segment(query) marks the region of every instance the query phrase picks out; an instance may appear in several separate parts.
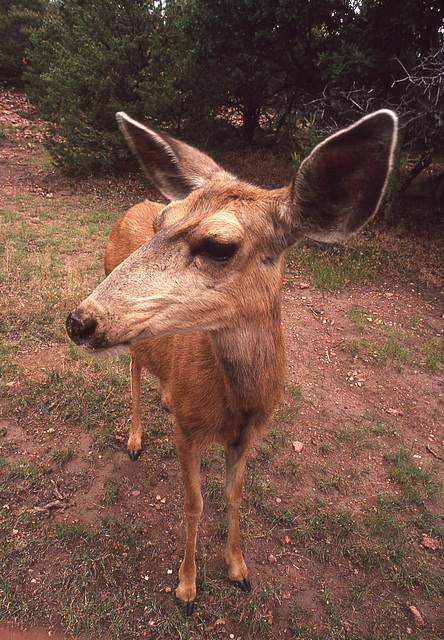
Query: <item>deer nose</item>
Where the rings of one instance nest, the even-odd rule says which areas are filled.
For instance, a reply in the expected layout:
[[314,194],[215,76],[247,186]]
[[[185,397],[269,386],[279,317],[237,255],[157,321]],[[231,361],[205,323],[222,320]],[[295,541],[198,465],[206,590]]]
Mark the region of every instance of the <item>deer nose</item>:
[[68,316],[66,323],[66,328],[68,335],[75,344],[80,345],[85,345],[89,343],[97,327],[97,321],[93,318],[90,317],[84,318],[79,317],[76,313],[76,311],[72,311]]

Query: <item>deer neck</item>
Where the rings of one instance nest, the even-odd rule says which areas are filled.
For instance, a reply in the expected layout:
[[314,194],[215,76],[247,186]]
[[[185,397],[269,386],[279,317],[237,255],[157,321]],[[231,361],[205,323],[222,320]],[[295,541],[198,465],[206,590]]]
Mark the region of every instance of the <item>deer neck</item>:
[[283,339],[281,327],[281,320],[280,303],[278,298],[269,313],[254,318],[231,327],[209,332],[214,356],[224,380],[227,398],[230,405],[244,409],[249,409],[252,404],[257,409],[267,394],[266,390],[275,385],[280,386],[283,373]]

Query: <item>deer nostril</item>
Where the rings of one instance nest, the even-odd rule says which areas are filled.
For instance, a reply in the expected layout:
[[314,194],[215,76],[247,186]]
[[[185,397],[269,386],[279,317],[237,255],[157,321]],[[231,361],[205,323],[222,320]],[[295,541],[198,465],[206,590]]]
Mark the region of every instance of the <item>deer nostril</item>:
[[91,339],[97,326],[97,321],[93,318],[80,319],[73,310],[69,315],[66,321],[66,329],[69,336],[77,345],[86,345]]

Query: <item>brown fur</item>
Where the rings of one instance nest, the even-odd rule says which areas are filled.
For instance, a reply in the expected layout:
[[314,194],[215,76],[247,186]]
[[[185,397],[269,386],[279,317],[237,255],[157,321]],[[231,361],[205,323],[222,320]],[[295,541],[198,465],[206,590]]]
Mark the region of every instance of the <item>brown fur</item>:
[[67,317],[67,331],[74,341],[96,351],[122,346],[131,349],[133,412],[128,448],[134,460],[141,450],[141,430],[139,414],[140,372],[143,366],[159,379],[163,404],[172,409],[175,417],[177,450],[185,484],[186,544],[176,595],[189,614],[196,594],[195,552],[197,529],[203,505],[200,487],[200,453],[213,442],[224,446],[226,462],[226,496],[228,507],[228,535],[225,555],[229,577],[245,590],[250,588],[239,538],[239,510],[246,459],[253,440],[264,431],[281,394],[284,375],[284,355],[280,309],[284,250],[306,236],[326,241],[337,241],[360,227],[373,216],[384,191],[394,149],[396,119],[392,113],[381,110],[319,144],[301,166],[290,187],[270,192],[236,180],[203,154],[178,141],[152,131],[120,113],[120,126],[146,171],[165,196],[174,201],[165,207],[146,201],[123,214],[112,231],[105,257],[106,280]]

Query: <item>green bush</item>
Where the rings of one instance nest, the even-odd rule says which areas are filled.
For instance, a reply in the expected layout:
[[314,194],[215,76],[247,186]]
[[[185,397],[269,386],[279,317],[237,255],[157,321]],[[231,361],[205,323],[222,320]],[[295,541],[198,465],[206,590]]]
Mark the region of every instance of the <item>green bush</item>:
[[[125,110],[134,117],[161,127],[169,127],[177,135],[183,125],[184,104],[190,95],[182,88],[186,74],[186,55],[181,55],[180,9],[169,3],[167,12],[156,0],[64,0],[50,5],[43,24],[32,36],[33,51],[30,68],[26,75],[28,94],[37,105],[42,116],[49,124],[46,145],[55,164],[65,171],[77,173],[94,172],[110,169],[129,156],[126,144],[118,132],[115,120],[115,111]],[[178,14],[175,23],[170,14],[174,11]]]
[[30,37],[32,30],[40,27],[48,3],[47,0],[17,0],[13,2],[9,0],[0,0],[0,81],[15,86],[20,86],[22,81],[22,74],[26,67],[27,59],[27,51],[30,45]]

